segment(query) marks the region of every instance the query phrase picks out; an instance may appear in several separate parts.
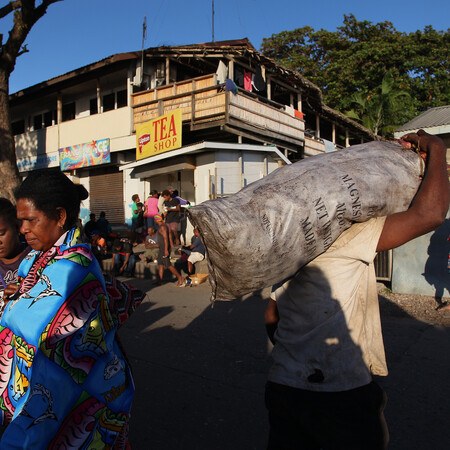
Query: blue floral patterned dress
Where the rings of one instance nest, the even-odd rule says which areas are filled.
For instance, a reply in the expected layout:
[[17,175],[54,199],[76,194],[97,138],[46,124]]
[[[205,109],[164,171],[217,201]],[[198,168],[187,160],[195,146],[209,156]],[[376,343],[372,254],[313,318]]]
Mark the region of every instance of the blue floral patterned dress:
[[76,449],[99,448],[127,448],[127,427],[134,391],[134,386],[130,369],[116,335],[117,328],[135,309],[144,297],[142,293],[113,279],[106,282],[99,266],[89,247],[79,241],[80,231],[75,228],[67,232],[48,252],[31,251],[19,267],[19,291],[5,307],[0,323],[0,422],[8,425],[1,439],[0,448],[71,448]]

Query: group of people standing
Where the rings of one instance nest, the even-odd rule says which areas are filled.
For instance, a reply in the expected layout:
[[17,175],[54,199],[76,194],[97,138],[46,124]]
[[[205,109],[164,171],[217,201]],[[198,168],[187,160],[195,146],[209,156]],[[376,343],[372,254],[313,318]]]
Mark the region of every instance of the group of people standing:
[[[145,251],[139,256],[143,262],[157,261],[158,267],[158,284],[163,284],[164,270],[169,270],[177,279],[177,286],[184,286],[186,280],[172,264],[170,256],[173,248],[180,245],[180,236],[183,236],[185,246],[179,250],[180,256],[187,259],[187,272],[190,276],[194,271],[194,264],[204,259],[205,255],[205,250],[198,231],[194,229],[194,237],[191,244],[186,246],[186,218],[184,208],[189,206],[189,202],[180,197],[175,189],[169,188],[160,193],[153,189],[144,204],[137,193],[132,196],[132,231],[144,237]],[[130,263],[133,268],[137,262],[134,256],[129,256],[134,260]],[[145,232],[142,230],[146,224]]]
[[141,202],[138,194],[132,195],[132,221],[131,230],[139,234],[146,234],[146,230],[152,226],[158,229],[158,224],[154,217],[158,214],[162,215],[169,231],[169,238],[171,246],[180,245],[180,237],[182,237],[186,245],[186,228],[187,220],[185,212],[185,208],[191,204],[178,195],[178,191],[170,187],[160,193],[156,190],[152,190],[144,203]]

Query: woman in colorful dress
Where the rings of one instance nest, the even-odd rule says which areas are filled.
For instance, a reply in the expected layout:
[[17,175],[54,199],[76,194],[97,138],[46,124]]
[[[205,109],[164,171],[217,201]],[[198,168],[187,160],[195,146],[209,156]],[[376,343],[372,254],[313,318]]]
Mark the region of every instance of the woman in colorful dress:
[[73,183],[61,171],[32,171],[16,192],[18,218],[21,222],[21,232],[32,249],[19,267],[19,285],[8,285],[3,315],[0,322],[0,421],[7,426],[0,442],[0,448],[71,448],[75,449],[100,448],[122,449],[127,447],[127,429],[134,387],[131,371],[117,339],[117,328],[137,306],[143,297],[141,292],[117,283],[106,284],[97,261],[87,244],[81,243],[80,229],[75,228],[81,201],[89,197],[86,188]]

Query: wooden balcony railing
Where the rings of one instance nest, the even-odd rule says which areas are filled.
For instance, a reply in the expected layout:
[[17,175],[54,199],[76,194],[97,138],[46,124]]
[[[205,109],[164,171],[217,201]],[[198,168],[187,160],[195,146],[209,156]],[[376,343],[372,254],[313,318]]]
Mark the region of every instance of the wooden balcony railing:
[[224,90],[224,86],[216,84],[216,75],[212,74],[160,87],[147,91],[133,94],[134,125],[145,122],[177,109],[181,109],[183,122],[190,124],[192,130],[211,127],[221,125],[225,125],[261,135],[292,143],[300,146],[304,140],[304,121],[286,112],[283,106],[269,100],[260,98],[256,95],[240,89],[237,94]]

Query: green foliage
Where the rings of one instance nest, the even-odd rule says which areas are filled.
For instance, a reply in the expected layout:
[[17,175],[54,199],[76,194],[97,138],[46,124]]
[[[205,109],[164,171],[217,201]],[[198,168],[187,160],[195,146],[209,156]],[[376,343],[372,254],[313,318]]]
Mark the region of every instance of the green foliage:
[[[343,25],[334,32],[323,30],[316,31],[309,26],[277,34],[263,40],[261,51],[281,64],[300,73],[322,89],[326,105],[341,111],[350,111],[350,115],[378,132],[387,133],[428,108],[450,104],[449,71],[448,63],[449,57],[450,32],[436,31],[430,25],[422,31],[407,34],[396,30],[389,21],[373,24],[368,21],[357,21],[353,15],[344,16]],[[389,102],[386,97],[395,95]]]
[[405,112],[411,104],[411,98],[408,92],[402,86],[398,84],[391,72],[387,72],[383,78],[381,84],[368,94],[360,92],[358,92],[350,96],[350,105],[354,108],[346,112],[347,116],[361,123],[375,133],[390,137],[396,128],[395,124],[400,123],[406,119]]

